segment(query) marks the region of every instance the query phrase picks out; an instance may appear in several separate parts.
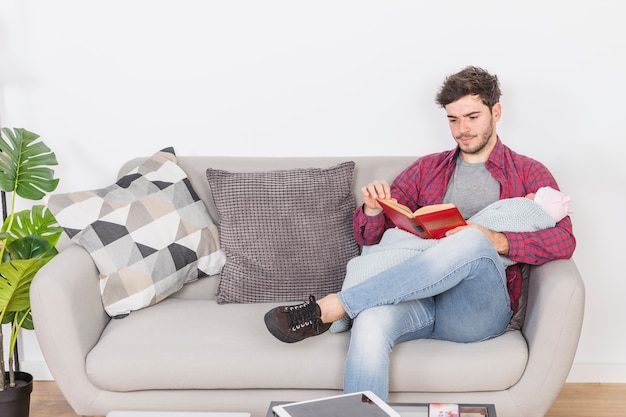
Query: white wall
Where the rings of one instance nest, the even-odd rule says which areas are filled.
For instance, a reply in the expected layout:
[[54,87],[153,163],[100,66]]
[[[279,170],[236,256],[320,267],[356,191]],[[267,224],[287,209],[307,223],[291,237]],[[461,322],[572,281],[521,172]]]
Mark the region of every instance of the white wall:
[[[626,204],[626,174],[622,164],[625,152],[626,34],[623,23],[626,7],[621,0],[555,2],[532,0],[519,3],[492,1],[306,1],[80,0],[0,0],[0,115],[3,126],[22,127],[37,132],[59,157],[60,192],[100,187],[111,182],[122,162],[136,155],[147,155],[172,144],[179,154],[248,155],[336,155],[421,154],[454,147],[444,115],[433,99],[445,76],[469,64],[483,66],[501,77],[503,118],[498,127],[502,140],[514,149],[537,158],[550,167],[563,189],[573,197],[573,219],[578,242],[575,258],[587,285],[587,306],[583,332],[570,381],[626,382],[625,273],[621,262],[626,251],[622,213]],[[38,368],[42,361],[33,336],[27,334],[23,356],[26,365]]]

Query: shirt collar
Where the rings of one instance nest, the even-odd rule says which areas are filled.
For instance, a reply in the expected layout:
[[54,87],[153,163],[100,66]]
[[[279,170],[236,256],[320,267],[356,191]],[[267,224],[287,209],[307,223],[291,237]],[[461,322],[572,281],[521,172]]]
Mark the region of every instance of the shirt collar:
[[501,169],[504,167],[505,155],[505,147],[498,135],[496,144],[489,157],[487,163],[492,164]]

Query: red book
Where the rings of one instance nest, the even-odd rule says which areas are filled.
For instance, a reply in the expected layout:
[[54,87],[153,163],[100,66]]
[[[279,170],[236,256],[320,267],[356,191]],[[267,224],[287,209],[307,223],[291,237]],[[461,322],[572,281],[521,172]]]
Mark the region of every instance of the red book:
[[383,209],[385,214],[397,227],[426,239],[439,239],[445,237],[446,232],[459,226],[463,226],[467,224],[457,207],[453,204],[438,204],[421,207],[413,213],[409,208],[390,199],[377,199]]

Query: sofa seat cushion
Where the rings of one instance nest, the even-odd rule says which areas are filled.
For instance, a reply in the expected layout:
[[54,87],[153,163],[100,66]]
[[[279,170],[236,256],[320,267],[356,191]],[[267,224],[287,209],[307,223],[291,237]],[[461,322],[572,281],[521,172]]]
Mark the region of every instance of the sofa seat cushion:
[[[147,309],[140,310],[123,319],[110,321],[98,342],[88,355],[86,363],[88,377],[99,388],[112,391],[154,390],[163,389],[248,389],[263,388],[342,389],[345,358],[349,342],[349,332],[339,334],[327,333],[295,344],[283,344],[268,333],[263,322],[264,313],[278,303],[250,304],[219,304],[214,300],[169,298]],[[399,344],[392,352],[391,391],[485,391],[506,389],[516,383],[524,371],[527,359],[527,344],[519,331],[510,331],[499,337],[481,343],[463,344],[433,340],[419,340]],[[317,370],[313,372],[298,372],[298,367]]]

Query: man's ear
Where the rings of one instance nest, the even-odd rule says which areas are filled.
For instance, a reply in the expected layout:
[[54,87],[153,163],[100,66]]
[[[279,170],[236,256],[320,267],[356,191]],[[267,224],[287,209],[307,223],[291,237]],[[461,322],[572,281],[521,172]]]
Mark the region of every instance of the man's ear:
[[492,115],[495,122],[499,121],[501,117],[502,110],[500,102],[496,103],[495,103],[492,108]]

